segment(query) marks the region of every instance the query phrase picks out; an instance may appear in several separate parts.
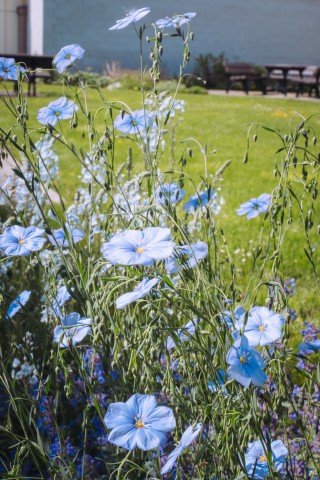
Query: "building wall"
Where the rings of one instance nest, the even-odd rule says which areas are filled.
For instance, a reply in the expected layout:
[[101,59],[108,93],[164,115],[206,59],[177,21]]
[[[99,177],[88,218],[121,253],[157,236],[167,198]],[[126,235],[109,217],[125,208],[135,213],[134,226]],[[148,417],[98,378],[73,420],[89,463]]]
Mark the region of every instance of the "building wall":
[[[172,14],[196,11],[197,15],[191,22],[192,29],[195,33],[195,40],[191,46],[192,59],[202,53],[211,53],[217,55],[224,52],[229,61],[247,61],[259,64],[274,63],[300,63],[308,65],[320,64],[320,30],[319,26],[320,0],[175,0],[150,0],[134,4],[136,8],[147,6],[151,7],[151,13],[144,19],[148,23]],[[84,68],[89,66],[101,72],[107,62],[120,61],[123,67],[136,68],[139,64],[138,40],[132,26],[119,31],[109,31],[108,28],[114,24],[116,20],[124,16],[124,10],[133,6],[132,0],[123,0],[119,3],[112,0],[44,0],[44,53],[55,54],[62,46],[73,43],[78,43],[87,51],[80,67]],[[169,73],[178,71],[177,65],[181,57],[181,42],[179,38],[169,38],[164,40],[164,54],[163,61]],[[145,53],[144,57],[147,62],[151,47],[144,42]],[[152,36],[152,29],[148,29],[146,35]]]
[[18,17],[16,12],[16,8],[22,3],[20,0],[0,0],[0,53],[13,53],[18,52]]
[[28,39],[29,53],[35,55],[43,55],[43,46],[44,34],[43,29],[44,19],[43,17],[44,13],[44,9],[43,0],[29,0],[28,30]]

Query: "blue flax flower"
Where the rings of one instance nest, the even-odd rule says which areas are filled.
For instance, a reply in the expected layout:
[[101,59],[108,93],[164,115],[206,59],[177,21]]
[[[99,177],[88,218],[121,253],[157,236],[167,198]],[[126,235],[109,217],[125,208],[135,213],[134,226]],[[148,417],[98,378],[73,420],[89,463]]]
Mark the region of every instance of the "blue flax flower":
[[116,306],[118,309],[122,309],[129,304],[143,297],[149,293],[154,286],[160,282],[160,280],[156,278],[149,280],[148,278],[144,278],[140,284],[131,292],[126,293],[118,298],[116,301]]
[[125,17],[121,19],[116,21],[116,24],[109,28],[109,30],[117,30],[122,29],[128,26],[129,24],[138,22],[141,19],[145,16],[150,13],[150,9],[146,7],[139,9],[130,11]]
[[132,134],[137,134],[146,130],[150,126],[152,119],[151,115],[147,115],[145,111],[143,109],[137,110],[132,112],[132,114],[126,113],[124,115],[120,114],[117,116],[114,122],[114,128],[115,128],[123,133]]
[[249,386],[251,382],[256,386],[262,385],[267,380],[267,376],[262,369],[266,366],[260,354],[249,346],[248,339],[244,336],[240,336],[235,342],[229,351],[226,360],[230,366],[227,371],[229,376],[237,381],[245,387]]
[[188,23],[191,19],[192,18],[196,16],[196,12],[189,12],[191,13],[187,13],[180,15],[176,15],[172,17],[168,17],[168,16],[163,19],[160,19],[156,21],[156,25],[160,28],[164,28],[168,27],[179,28],[186,23]]
[[62,120],[67,119],[72,117],[75,111],[77,111],[79,107],[71,100],[68,101],[66,97],[63,96],[56,100],[52,102],[46,107],[41,108],[38,113],[37,119],[39,123],[46,124],[53,126],[59,121],[57,120]]
[[10,303],[7,313],[6,318],[9,319],[13,317],[28,301],[30,297],[32,291],[28,291],[26,290],[24,291],[18,295],[16,299]]
[[197,194],[193,195],[189,198],[188,202],[184,203],[183,210],[187,210],[189,214],[193,214],[199,208],[208,204],[211,198],[212,198],[214,194],[214,190],[211,188],[208,190],[202,191]]
[[[65,231],[61,227],[60,229],[52,231],[53,235],[48,235],[48,237],[51,243],[55,246],[59,246],[65,248],[69,247],[70,246],[69,242],[66,237]],[[85,234],[82,230],[76,228],[72,228],[72,229],[67,227],[68,232],[72,237],[73,243],[76,243],[80,241],[84,238]]]
[[298,347],[299,351],[305,351],[303,352],[313,353],[319,350],[320,350],[320,339],[314,339],[316,340],[307,341],[303,343],[301,343]]
[[2,78],[5,80],[18,80],[19,72],[19,71],[24,73],[25,69],[19,65],[15,63],[15,59],[13,58],[8,58],[0,57],[0,78]]
[[261,213],[266,213],[269,207],[271,199],[271,194],[264,193],[257,198],[253,198],[244,203],[240,205],[240,208],[235,212],[239,215],[247,215],[246,219],[251,219],[256,217]]
[[201,430],[203,424],[199,423],[194,426],[193,425],[189,426],[183,434],[179,443],[173,451],[169,455],[167,461],[161,470],[161,474],[163,475],[170,471],[174,465],[177,459],[184,451],[195,439],[199,434]]
[[61,308],[65,303],[71,299],[71,296],[66,286],[64,285],[58,288],[56,297],[53,302],[52,306],[52,310],[53,314],[60,318],[62,317]]
[[59,344],[60,348],[64,348],[69,346],[74,345],[82,341],[86,335],[90,333],[92,320],[89,318],[81,318],[79,313],[74,312],[64,317],[61,321],[61,325],[56,327],[54,330],[54,341]]
[[171,239],[171,232],[169,228],[153,227],[149,227],[143,230],[126,230],[112,237],[110,241],[102,245],[102,250],[103,256],[113,264],[130,265],[142,265],[147,266],[153,264],[155,260],[163,260],[171,255],[175,244]]
[[167,183],[159,186],[155,193],[155,202],[158,204],[165,205],[167,201],[174,205],[179,202],[187,193],[181,188],[179,186],[177,182],[170,182],[172,183]]
[[[246,469],[250,478],[257,480],[261,480],[270,476],[269,470],[267,456],[264,448],[261,441],[259,440],[248,444],[248,449],[245,455],[245,461]],[[276,440],[271,443],[272,460],[277,472],[279,471],[285,464],[288,453],[287,449],[281,440]]]
[[53,59],[53,63],[55,67],[60,74],[64,73],[68,66],[69,66],[77,59],[82,59],[83,55],[84,55],[85,51],[80,45],[76,44],[71,44],[73,45],[68,45],[61,48],[61,49]]
[[[187,324],[177,331],[176,335],[177,335],[180,341],[180,342],[184,342],[188,340],[195,333],[197,322],[198,324],[198,320],[199,319],[195,318],[194,319],[189,321]],[[166,344],[166,348],[169,350],[177,346],[176,342],[172,337],[168,337]]]
[[[234,324],[242,320],[243,320],[244,315],[246,314],[246,310],[241,306],[237,306],[235,309],[233,315],[230,310],[224,310],[220,316],[220,319],[225,321],[225,324],[226,322],[228,328],[231,329],[234,327]],[[238,336],[237,334],[236,337]]]
[[145,451],[156,448],[167,441],[167,437],[166,433],[171,432],[175,427],[175,419],[171,408],[164,406],[157,406],[156,398],[152,395],[133,394],[126,402],[113,403],[109,405],[104,421],[107,428],[111,430],[108,438],[109,442],[128,450],[132,450],[138,448]]
[[228,395],[228,391],[227,390],[224,386],[225,382],[225,373],[223,370],[219,369],[216,373],[214,377],[214,380],[210,380],[208,383],[208,388],[210,392],[216,392],[221,391],[225,394],[223,395]]
[[4,233],[0,237],[0,249],[3,250],[6,255],[11,256],[24,256],[28,255],[33,251],[37,251],[41,249],[46,241],[46,239],[42,237],[45,231],[36,227],[32,226],[26,228],[16,225],[14,225],[5,229]]
[[179,257],[184,260],[183,264],[183,268],[190,267],[188,268],[193,268],[197,265],[199,261],[207,256],[208,252],[208,246],[205,242],[199,241],[195,244],[178,247],[175,250],[175,255],[171,256],[166,260],[165,265],[166,270],[170,273],[175,273],[179,272]]
[[[279,339],[282,334],[282,329],[285,323],[284,317],[270,310],[266,307],[262,307],[256,306],[251,309],[247,322],[244,328],[244,334],[248,340],[250,346],[267,346]],[[244,315],[237,321],[236,326],[237,330],[241,330],[243,328],[245,315]]]

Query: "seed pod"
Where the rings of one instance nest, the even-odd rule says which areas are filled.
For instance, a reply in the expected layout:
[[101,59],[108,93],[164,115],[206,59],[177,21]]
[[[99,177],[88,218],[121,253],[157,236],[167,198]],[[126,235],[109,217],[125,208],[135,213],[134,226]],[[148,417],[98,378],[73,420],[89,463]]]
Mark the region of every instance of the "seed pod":
[[308,136],[308,135],[306,131],[302,128],[300,131],[300,132],[307,140]]

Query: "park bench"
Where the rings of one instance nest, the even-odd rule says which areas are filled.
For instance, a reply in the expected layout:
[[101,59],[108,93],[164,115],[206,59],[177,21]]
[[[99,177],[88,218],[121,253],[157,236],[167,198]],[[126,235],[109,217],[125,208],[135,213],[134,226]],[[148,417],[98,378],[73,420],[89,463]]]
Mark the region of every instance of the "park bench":
[[[45,56],[25,54],[4,54],[0,53],[0,57],[11,58],[15,59],[16,63],[20,63],[27,68],[28,72],[28,96],[32,95],[31,94],[31,88],[33,96],[36,96],[36,80],[39,78],[48,79],[52,78],[52,67],[53,56]],[[13,82],[15,83],[14,88],[16,92],[17,86],[17,82]]]
[[264,95],[266,92],[265,77],[256,71],[255,65],[248,63],[225,63],[224,65],[227,76],[227,81],[226,92],[228,93],[231,88],[233,84],[238,83],[242,84],[243,90],[248,94],[252,82],[256,83],[260,82],[260,87]]
[[307,66],[302,72],[301,77],[293,77],[291,76],[287,78],[291,83],[296,84],[297,88],[296,92],[297,96],[303,93],[304,86],[309,89],[309,96],[311,96],[313,90],[315,90],[316,97],[319,98],[320,96],[319,88],[320,72],[320,67],[316,66]]
[[288,81],[293,78],[297,80],[302,77],[302,73],[306,66],[304,65],[288,64],[284,64],[276,63],[274,64],[269,64],[264,66],[267,72],[267,79],[268,89],[279,91],[283,92],[286,96],[288,87]]

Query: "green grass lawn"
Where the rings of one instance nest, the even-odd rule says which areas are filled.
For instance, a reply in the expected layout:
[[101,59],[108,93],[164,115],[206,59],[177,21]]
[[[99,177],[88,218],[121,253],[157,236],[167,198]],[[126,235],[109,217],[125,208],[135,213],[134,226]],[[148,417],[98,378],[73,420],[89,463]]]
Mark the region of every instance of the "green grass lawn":
[[[231,253],[239,256],[240,263],[239,276],[248,276],[251,268],[251,249],[259,234],[261,225],[259,218],[250,221],[236,215],[235,211],[241,203],[264,192],[270,193],[277,183],[273,173],[275,162],[281,162],[281,153],[277,156],[275,152],[281,145],[277,137],[264,130],[259,130],[257,143],[251,142],[248,164],[242,164],[246,146],[246,130],[251,123],[260,123],[279,129],[285,133],[294,125],[300,124],[301,118],[293,113],[298,112],[305,117],[320,113],[320,103],[289,99],[271,99],[267,97],[240,97],[182,94],[177,97],[186,101],[184,119],[176,128],[176,158],[179,159],[186,146],[193,147],[193,156],[187,160],[186,172],[197,184],[204,173],[204,165],[198,148],[191,141],[186,144],[180,144],[181,140],[194,137],[202,144],[208,146],[208,152],[217,151],[208,157],[208,172],[214,174],[217,169],[228,160],[232,162],[225,172],[221,186],[221,194],[225,202],[217,221],[218,226],[223,226]],[[297,295],[293,303],[303,317],[309,321],[316,321],[317,310],[320,306],[319,293],[316,289],[312,270],[304,253],[305,237],[298,218],[290,228],[290,235],[286,240],[286,265],[284,273],[286,278],[293,276],[297,278]],[[58,147],[61,171],[59,185],[65,199],[72,199],[80,166],[67,152]],[[64,93],[61,86],[38,85],[39,97],[28,99],[30,124],[35,129],[39,128],[36,118],[38,109],[44,106]],[[118,90],[114,91],[102,90],[105,102],[124,101],[132,109],[141,108],[141,97],[139,92]],[[68,134],[68,140],[78,148],[88,152],[89,145],[88,138],[79,114],[79,128],[69,131],[69,122],[64,123],[64,132]],[[126,160],[128,147],[132,144],[126,139],[119,139],[115,160],[119,165]],[[2,126],[15,128],[15,119],[0,103],[0,117]],[[88,91],[88,109],[94,114],[102,104],[96,91]],[[315,225],[311,233],[313,242],[318,242],[316,228],[319,223],[319,209],[315,214]],[[99,113],[96,118],[97,129],[103,131],[104,110]],[[312,121],[315,133],[319,132],[320,116],[315,116]],[[142,165],[139,151],[133,162],[136,172]],[[161,170],[168,168],[168,156],[161,156]],[[186,189],[191,193],[191,186],[186,183]],[[315,258],[319,264],[319,255],[316,251]],[[252,128],[251,139],[256,130]],[[315,152],[319,151],[316,145]]]

